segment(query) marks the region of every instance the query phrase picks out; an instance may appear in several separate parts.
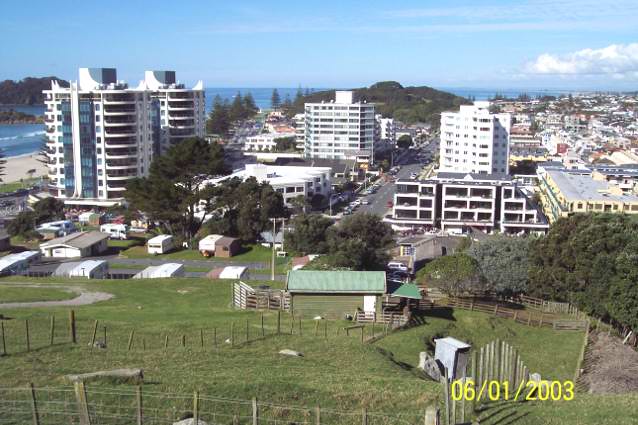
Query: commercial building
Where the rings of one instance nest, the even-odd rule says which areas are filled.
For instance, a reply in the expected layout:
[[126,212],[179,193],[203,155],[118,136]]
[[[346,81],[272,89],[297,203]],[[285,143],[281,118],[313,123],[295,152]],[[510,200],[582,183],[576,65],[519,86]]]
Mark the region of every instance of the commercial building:
[[353,91],[336,91],[335,100],[330,102],[310,103],[305,103],[304,120],[304,154],[306,158],[355,159],[372,162],[374,155],[375,127],[375,105],[371,103],[353,101]]
[[305,196],[309,199],[318,194],[322,195],[329,199],[332,192],[331,183],[331,167],[274,166],[262,164],[246,164],[245,169],[234,173],[230,175],[204,182],[204,184],[217,184],[228,179],[237,178],[244,180],[253,177],[260,183],[267,183],[271,185],[273,189],[282,194],[285,204],[289,206],[291,201],[296,197],[301,195]]
[[39,245],[43,256],[48,257],[70,258],[91,256],[101,254],[107,250],[107,241],[110,235],[100,232],[93,231],[89,232],[77,232],[45,242]]
[[125,82],[117,80],[116,68],[80,68],[78,81],[66,88],[53,81],[51,89],[43,91],[46,105],[45,118],[48,158],[50,193],[67,204],[84,205],[111,206],[121,202],[127,181],[133,178],[147,175],[154,156],[187,137],[204,136],[205,110],[203,84],[199,83],[191,90],[176,82],[174,71],[146,71],[145,78],[136,88],[130,88]]
[[599,212],[633,214],[638,214],[638,197],[625,189],[623,181],[616,183],[611,179],[601,178],[605,175],[596,170],[593,175],[589,169],[577,170],[571,170],[555,167],[544,167],[540,166],[537,171],[539,178],[539,183],[541,198],[545,213],[552,223],[562,217],[567,217],[576,213]]
[[447,172],[469,173],[480,174],[509,173],[508,159],[509,155],[509,144],[511,121],[511,115],[506,113],[496,114],[490,113],[489,109],[490,103],[486,101],[478,101],[471,105],[461,105],[459,112],[445,112],[441,114],[440,171]]
[[394,203],[391,217],[385,220],[399,226],[419,226],[444,230],[454,234],[468,233],[473,229],[487,233],[498,230],[504,233],[544,233],[549,226],[545,218],[533,201],[531,195],[508,176],[503,174],[471,174],[439,172],[435,178],[419,181],[403,179],[397,181],[397,190],[394,196]]

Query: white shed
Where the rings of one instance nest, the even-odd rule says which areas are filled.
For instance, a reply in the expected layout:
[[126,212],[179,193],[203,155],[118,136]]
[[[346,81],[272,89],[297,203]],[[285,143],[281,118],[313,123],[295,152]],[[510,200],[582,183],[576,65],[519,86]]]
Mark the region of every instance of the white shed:
[[174,239],[172,235],[167,235],[163,234],[154,237],[148,240],[147,245],[147,252],[150,254],[163,254],[168,252],[174,249]]
[[40,252],[34,251],[25,251],[19,253],[9,254],[0,258],[0,275],[5,275],[16,274],[28,269],[30,264],[40,258]]
[[85,261],[61,263],[53,274],[60,277],[85,277],[89,279],[102,279],[107,277],[108,271],[108,262],[103,260],[87,260]]
[[248,272],[247,267],[237,266],[226,266],[222,271],[219,276],[220,279],[238,279],[247,278]]
[[92,231],[90,232],[81,232],[75,233],[48,241],[40,244],[40,250],[45,257],[53,257],[66,258],[83,257],[101,254],[108,249],[107,242],[109,235],[104,233]]
[[133,278],[142,279],[164,278],[177,277],[183,277],[185,271],[183,265],[178,263],[166,263],[161,265],[155,266],[150,266],[133,276]]

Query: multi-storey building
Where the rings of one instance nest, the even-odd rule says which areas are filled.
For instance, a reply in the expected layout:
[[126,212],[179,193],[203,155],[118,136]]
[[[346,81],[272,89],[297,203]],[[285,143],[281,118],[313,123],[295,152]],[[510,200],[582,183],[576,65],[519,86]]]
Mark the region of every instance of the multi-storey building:
[[489,110],[489,102],[477,102],[472,105],[462,105],[459,112],[444,112],[441,116],[440,171],[451,172],[485,174],[502,173],[507,174],[509,170],[508,158],[509,154],[509,142],[511,122],[511,115],[506,113],[492,114]]
[[599,212],[631,214],[638,214],[638,197],[628,190],[631,183],[627,180],[616,181],[609,179],[599,171],[592,173],[589,169],[569,170],[564,168],[539,166],[537,172],[539,179],[540,194],[545,213],[552,223],[562,217],[567,217],[576,213]]
[[[121,202],[127,181],[133,178],[147,175],[153,156],[185,137],[204,135],[203,107],[203,88],[200,82],[193,91],[187,90],[174,82],[175,73],[171,71],[159,72],[150,70],[138,88],[132,89],[124,82],[117,80],[116,70],[112,68],[79,68],[79,81],[71,83],[69,88],[61,87],[53,80],[51,90],[44,90],[46,108],[45,117],[47,140],[50,193],[69,204],[105,206],[111,206]],[[191,118],[178,118],[172,113],[190,113]],[[188,106],[180,96],[192,96]],[[181,98],[174,102],[175,95]]]
[[375,117],[377,127],[377,139],[381,141],[392,143],[396,143],[396,132],[394,120],[393,118],[384,118],[378,113]]
[[291,201],[295,198],[301,195],[309,199],[318,194],[330,199],[332,191],[332,183],[331,179],[332,171],[330,167],[279,166],[274,166],[262,164],[246,164],[244,169],[223,177],[206,181],[204,185],[210,184],[215,185],[229,179],[237,178],[244,180],[253,177],[260,183],[267,183],[271,185],[275,191],[281,193],[285,204],[292,207]]
[[385,221],[402,226],[422,226],[436,228],[453,233],[465,233],[474,228],[489,233],[498,230],[504,233],[530,233],[545,232],[549,226],[543,215],[533,203],[529,194],[508,176],[503,174],[477,174],[445,173],[439,172],[437,176],[431,179],[419,181],[401,179],[397,183],[397,191],[394,197],[392,217]]
[[353,101],[353,91],[336,91],[335,101],[316,103],[306,103],[304,115],[304,154],[306,158],[354,159],[365,158],[369,161],[373,161],[375,134],[375,105],[370,103]]
[[305,113],[300,113],[294,115],[293,119],[295,127],[295,134],[296,148],[301,151],[305,150],[304,149],[305,141]]
[[295,139],[297,133],[265,133],[247,137],[244,146],[244,150],[247,151],[257,152],[260,151],[275,151],[277,144],[277,139],[284,139],[288,138]]

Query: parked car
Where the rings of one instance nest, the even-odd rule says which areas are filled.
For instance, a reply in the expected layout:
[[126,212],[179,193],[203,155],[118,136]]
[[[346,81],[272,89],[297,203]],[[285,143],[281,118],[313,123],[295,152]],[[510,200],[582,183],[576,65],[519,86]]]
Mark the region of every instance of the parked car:
[[361,205],[369,205],[369,203],[368,199],[365,199],[365,198],[361,200]]
[[396,271],[403,272],[407,273],[409,271],[407,266],[404,264],[400,262],[396,261],[392,261],[388,263],[387,264],[387,268],[392,271]]

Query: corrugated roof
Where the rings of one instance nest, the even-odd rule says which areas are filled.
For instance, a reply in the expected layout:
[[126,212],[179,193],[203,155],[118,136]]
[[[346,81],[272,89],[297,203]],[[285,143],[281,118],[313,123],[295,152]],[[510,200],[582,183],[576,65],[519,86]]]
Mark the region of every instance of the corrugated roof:
[[68,235],[53,239],[40,245],[40,247],[49,248],[58,245],[64,245],[79,249],[89,247],[105,239],[108,239],[109,235],[105,233],[94,231],[88,232],[80,232],[72,233]]
[[386,289],[385,272],[381,271],[317,271],[295,270],[288,273],[287,284],[287,290],[292,293],[311,293],[315,292],[338,293],[375,293],[384,294]]
[[416,299],[421,299],[421,293],[417,285],[410,283],[405,283],[400,286],[394,291],[393,291],[391,295],[396,297]]

